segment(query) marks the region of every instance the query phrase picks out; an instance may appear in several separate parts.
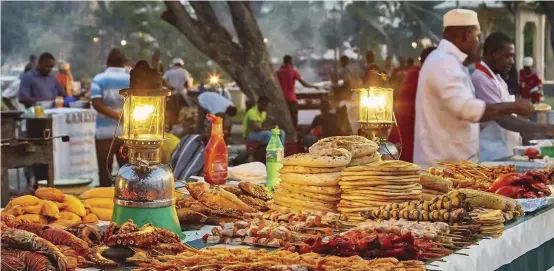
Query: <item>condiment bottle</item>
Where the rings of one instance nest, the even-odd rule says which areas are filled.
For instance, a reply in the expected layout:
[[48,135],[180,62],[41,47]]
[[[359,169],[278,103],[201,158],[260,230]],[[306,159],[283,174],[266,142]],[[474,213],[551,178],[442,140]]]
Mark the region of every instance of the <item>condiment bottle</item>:
[[55,107],[58,108],[64,107],[64,97],[62,96],[57,96],[55,100]]
[[282,160],[284,152],[284,148],[280,139],[280,129],[277,127],[271,130],[272,135],[268,144],[266,148],[266,161],[267,177],[266,188],[273,194],[274,187],[280,182],[279,176],[280,178],[279,170],[283,167]]
[[214,185],[225,184],[228,173],[228,150],[223,137],[223,119],[208,113],[207,118],[212,122],[211,131],[211,135],[208,143],[205,149],[204,166],[204,178],[206,182]]

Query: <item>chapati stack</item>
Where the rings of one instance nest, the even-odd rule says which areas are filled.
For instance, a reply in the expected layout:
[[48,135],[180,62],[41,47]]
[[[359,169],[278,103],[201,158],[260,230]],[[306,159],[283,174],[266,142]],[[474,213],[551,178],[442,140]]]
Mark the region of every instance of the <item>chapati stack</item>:
[[399,203],[411,200],[419,199],[422,187],[419,182],[419,173],[420,167],[414,164],[402,161],[392,160],[373,163],[368,165],[348,167],[343,170],[339,184],[342,191],[341,200],[338,206],[339,211],[348,219],[342,224],[345,226],[355,226],[365,220],[360,216],[360,212],[391,203]]
[[378,152],[379,146],[374,142],[366,138],[359,136],[336,136],[334,137],[323,138],[309,148],[309,152],[316,155],[329,149],[340,148],[348,150],[352,154],[352,159],[346,167],[369,164],[381,161],[381,156]]
[[329,149],[320,152],[318,155],[308,153],[294,154],[283,159],[283,163],[284,167],[280,170],[281,183],[276,187],[273,199],[269,206],[273,209],[280,210],[286,208],[298,211],[313,212],[320,212],[324,213],[337,211],[337,204],[340,200],[341,191],[338,184],[341,177],[341,172],[346,165],[350,163],[351,157],[350,153],[344,149]]

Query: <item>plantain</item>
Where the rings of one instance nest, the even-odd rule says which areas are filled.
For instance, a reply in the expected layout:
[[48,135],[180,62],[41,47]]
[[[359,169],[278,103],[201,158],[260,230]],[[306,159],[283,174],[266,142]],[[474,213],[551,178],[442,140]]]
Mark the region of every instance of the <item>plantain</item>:
[[114,209],[109,209],[93,207],[91,209],[94,214],[101,220],[110,221],[112,216],[113,210]]
[[76,197],[72,195],[66,195],[64,201],[64,203],[68,205],[65,209],[65,211],[71,212],[75,214],[80,217],[81,217],[86,215],[86,211],[84,206],[82,202]]
[[61,211],[59,215],[60,215],[59,219],[62,220],[66,220],[74,222],[80,222],[82,221],[81,217],[72,212],[66,211]]
[[99,222],[99,218],[94,213],[90,213],[83,217],[82,218],[82,222],[85,223],[97,224]]
[[41,200],[38,198],[34,196],[30,195],[23,195],[25,196],[18,197],[11,200],[7,207],[10,206],[20,205],[22,207],[35,205],[40,204]]
[[60,212],[58,207],[56,203],[52,201],[46,200],[45,200],[42,205],[42,207],[39,214],[53,218],[58,219],[60,218]]
[[64,193],[61,191],[55,188],[51,187],[39,187],[35,192],[35,196],[36,196],[41,199],[59,202],[63,202],[65,197]]
[[109,198],[113,199],[115,195],[115,188],[113,187],[96,187],[98,188],[93,188],[88,190],[80,195],[79,198],[83,199],[98,198]]
[[93,207],[101,208],[112,209],[114,205],[113,200],[113,198],[90,198],[84,200],[85,206],[88,204],[88,206]]

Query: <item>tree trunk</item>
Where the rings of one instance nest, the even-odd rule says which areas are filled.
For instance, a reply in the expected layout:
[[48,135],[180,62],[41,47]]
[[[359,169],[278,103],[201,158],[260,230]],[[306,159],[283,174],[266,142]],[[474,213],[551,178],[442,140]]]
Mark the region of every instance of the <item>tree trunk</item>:
[[177,1],[164,1],[167,9],[162,15],[162,19],[174,26],[196,47],[219,65],[237,84],[243,93],[252,101],[256,101],[259,96],[267,96],[274,104],[273,112],[279,125],[286,131],[287,137],[296,139],[296,130],[293,124],[281,89],[275,77],[269,54],[263,39],[263,35],[251,10],[248,2],[228,1],[233,23],[237,36],[235,39],[225,27],[219,24],[217,17],[209,2],[199,2],[193,1],[189,2],[194,10],[194,17]]

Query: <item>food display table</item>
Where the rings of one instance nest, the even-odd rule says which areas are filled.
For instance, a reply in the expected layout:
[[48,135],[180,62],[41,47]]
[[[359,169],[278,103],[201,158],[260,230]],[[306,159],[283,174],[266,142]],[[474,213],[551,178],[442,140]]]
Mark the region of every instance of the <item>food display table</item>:
[[57,180],[77,179],[75,178],[91,179],[93,187],[98,185],[98,165],[96,157],[95,137],[96,127],[96,111],[89,109],[65,108],[58,108],[54,109],[46,109],[45,114],[51,114],[53,119],[52,126],[52,137],[67,135],[71,138],[69,142],[62,142],[61,138],[55,138],[53,141],[54,155],[54,179]]
[[547,270],[554,266],[554,232],[553,228],[554,222],[554,205],[533,213],[529,213],[515,221],[507,224],[503,233],[499,238],[483,240],[476,244],[459,252],[468,254],[468,256],[453,254],[443,258],[444,262],[434,262],[438,269],[452,271],[465,270]]

